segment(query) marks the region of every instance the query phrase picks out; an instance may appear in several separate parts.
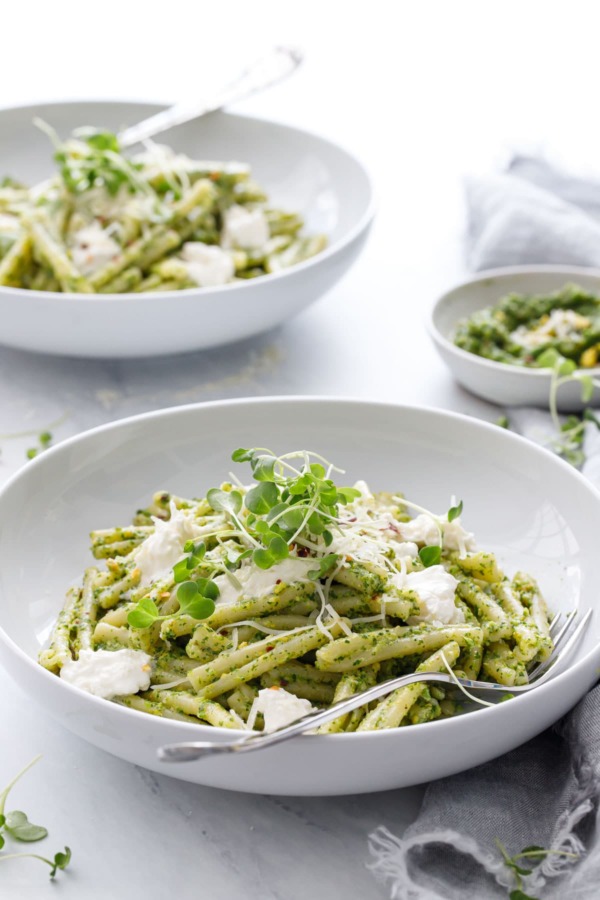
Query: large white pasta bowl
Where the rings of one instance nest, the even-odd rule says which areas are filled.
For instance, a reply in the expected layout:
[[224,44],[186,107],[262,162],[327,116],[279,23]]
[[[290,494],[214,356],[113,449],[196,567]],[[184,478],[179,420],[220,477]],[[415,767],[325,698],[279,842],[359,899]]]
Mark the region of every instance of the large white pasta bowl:
[[[163,355],[207,348],[247,338],[282,324],[319,298],[337,282],[357,258],[365,242],[374,213],[373,190],[369,176],[359,161],[345,149],[306,131],[256,118],[226,113],[215,113],[162,134],[158,140],[194,158],[249,162],[256,178],[267,191],[273,204],[298,212],[304,217],[306,233],[326,233],[330,245],[314,257],[278,273],[216,287],[141,294],[67,294],[0,287],[0,343],[34,351],[80,357],[138,357]],[[91,125],[117,131],[163,109],[155,104],[109,101],[44,104],[0,110],[0,179],[6,174],[31,186],[53,174],[52,149],[48,138],[31,123],[36,116],[50,123],[64,138],[78,126]]]
[[507,573],[523,568],[536,576],[553,611],[597,607],[597,536],[600,532],[600,494],[579,473],[549,453],[502,429],[451,413],[351,400],[279,398],[218,402],[159,411],[98,428],[67,441],[30,463],[0,491],[0,660],[30,699],[76,734],[126,761],[185,780],[233,790],[290,795],[323,795],[377,791],[429,781],[488,761],[534,736],[569,710],[598,677],[600,617],[597,611],[569,666],[541,687],[503,703],[444,720],[380,732],[305,736],[263,751],[181,764],[159,763],[156,750],[163,744],[194,739],[230,740],[232,731],[154,717],[84,693],[39,666],[35,658],[48,636],[68,586],[78,582],[89,560],[88,531],[126,522],[157,488],[198,497],[223,479],[231,467],[230,452],[239,445],[269,447],[280,452],[300,448],[317,450],[347,470],[346,481],[365,478],[374,489],[399,489],[429,508],[447,510],[451,493],[464,501],[463,521],[476,535],[479,545],[496,552]]

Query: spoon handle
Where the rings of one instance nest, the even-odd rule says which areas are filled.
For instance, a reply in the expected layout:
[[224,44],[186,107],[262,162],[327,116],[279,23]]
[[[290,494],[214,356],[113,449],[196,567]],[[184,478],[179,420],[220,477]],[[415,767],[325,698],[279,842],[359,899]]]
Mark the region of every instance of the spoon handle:
[[146,119],[122,131],[119,136],[120,147],[128,147],[153,137],[169,129],[246,98],[279,82],[291,75],[303,60],[303,54],[297,47],[281,46],[273,49],[243,70],[238,77],[207,99],[193,103],[177,104]]

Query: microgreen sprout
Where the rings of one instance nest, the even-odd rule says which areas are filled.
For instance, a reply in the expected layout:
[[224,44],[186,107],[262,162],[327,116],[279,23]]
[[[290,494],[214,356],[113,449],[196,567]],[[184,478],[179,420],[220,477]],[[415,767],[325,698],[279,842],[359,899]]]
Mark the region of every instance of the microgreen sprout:
[[319,562],[318,568],[308,571],[308,577],[312,580],[318,580],[327,577],[333,569],[338,563],[340,556],[337,554],[328,554],[320,559]]
[[[551,370],[551,380],[549,396],[549,407],[555,433],[547,442],[547,446],[564,459],[575,467],[581,466],[585,460],[583,445],[585,434],[585,422],[593,422],[600,430],[600,421],[589,408],[585,408],[580,416],[570,415],[562,423],[558,410],[558,392],[561,387],[569,383],[576,382],[580,385],[582,403],[589,403],[593,396],[594,388],[600,387],[600,380],[589,374],[584,370],[578,369],[574,361],[565,357],[554,348],[547,348],[537,358],[536,362],[539,367]],[[501,416],[496,423],[500,427],[509,428],[510,424],[506,416]]]
[[184,547],[184,553],[189,554],[173,566],[174,580],[176,584],[181,583],[189,579],[191,570],[199,566],[203,561],[206,551],[206,546],[204,542],[195,543],[192,541],[187,541]]
[[[320,455],[306,451],[296,451],[278,457],[266,448],[240,449],[232,453],[232,461],[241,463],[249,462],[256,483],[244,496],[239,492],[213,489],[207,493],[208,503],[217,511],[227,512],[253,545],[252,560],[259,568],[268,569],[289,556],[291,546],[303,535],[322,540],[326,548],[333,542],[332,525],[337,523],[340,505],[344,506],[360,496],[360,491],[351,487],[337,487],[330,476],[333,471],[343,472]],[[289,461],[296,459],[302,460],[299,468]]]
[[28,448],[25,452],[26,458],[30,460],[34,459],[39,453],[47,449],[51,446],[53,439],[53,435],[49,428],[59,427],[68,417],[69,413],[67,412],[51,423],[45,430],[38,432],[37,429],[30,429],[18,432],[4,433],[0,435],[0,440],[13,440],[33,436],[37,436],[38,446]]
[[[182,581],[177,590],[177,599],[179,603],[179,611],[175,615],[187,615],[194,619],[201,620],[209,617],[215,611],[215,601],[219,595],[218,585],[212,580],[203,578],[192,581]],[[173,614],[161,615],[156,603],[149,597],[143,597],[129,613],[127,619],[129,626],[138,629],[145,629],[158,622],[174,617]]]
[[538,865],[549,855],[561,856],[565,858],[578,859],[578,854],[563,851],[548,849],[533,845],[528,847],[511,857],[506,848],[497,837],[495,842],[503,858],[505,865],[515,874],[516,888],[509,893],[509,900],[538,900],[523,891],[523,876],[531,875],[534,869],[525,867],[522,863]]
[[425,568],[440,564],[442,548],[438,545],[432,545],[430,546],[425,546],[419,550],[419,557]]
[[25,858],[36,859],[46,864],[50,867],[50,878],[54,879],[59,869],[62,870],[66,869],[71,859],[71,851],[69,847],[65,846],[64,851],[57,852],[51,860],[40,855],[31,853],[20,853],[0,855],[0,862],[11,859],[23,859]]
[[43,431],[38,436],[38,447],[32,447],[26,450],[26,456],[28,460],[32,460],[40,453],[49,448],[53,439],[53,434],[49,431]]
[[[45,827],[31,823],[25,813],[19,810],[6,812],[5,809],[8,796],[12,788],[27,771],[40,760],[42,756],[37,756],[15,776],[12,780],[0,793],[0,850],[5,846],[5,838],[3,832],[15,841],[28,843],[42,840],[49,834]],[[54,878],[58,869],[64,870],[70,862],[72,852],[66,846],[64,852],[57,852],[51,860],[40,855],[31,853],[20,853],[0,854],[0,861],[19,858],[28,858],[37,859],[47,864],[50,868],[50,877]]]
[[64,187],[72,196],[76,197],[95,188],[103,188],[112,198],[123,192],[144,196],[152,202],[152,221],[162,221],[168,218],[168,213],[157,193],[142,173],[143,165],[129,160],[122,155],[117,137],[113,132],[101,131],[90,128],[81,128],[75,131],[72,138],[63,142],[53,128],[39,118],[34,118],[33,123],[49,137],[54,147],[54,159],[58,164],[60,174]]
[[562,356],[555,348],[548,348],[537,358],[538,366],[552,369],[549,402],[550,411],[556,434],[550,443],[551,448],[568,462],[577,467],[583,463],[585,458],[582,448],[585,430],[585,421],[592,421],[600,428],[600,423],[590,410],[585,410],[581,418],[571,416],[562,424],[558,411],[557,400],[560,387],[570,382],[579,382],[581,389],[581,398],[583,403],[589,403],[593,396],[595,386],[600,388],[600,381],[594,378],[583,370],[578,370],[575,362]]
[[462,500],[456,505],[451,507],[448,512],[447,516],[448,522],[452,522],[462,514],[463,508],[463,502]]

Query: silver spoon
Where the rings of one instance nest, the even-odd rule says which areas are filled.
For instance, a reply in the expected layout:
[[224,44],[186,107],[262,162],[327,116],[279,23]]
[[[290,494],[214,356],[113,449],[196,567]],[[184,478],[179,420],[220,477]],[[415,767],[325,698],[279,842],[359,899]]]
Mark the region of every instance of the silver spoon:
[[303,60],[303,54],[297,47],[281,46],[273,49],[245,68],[239,76],[206,99],[192,103],[177,104],[146,119],[122,131],[117,137],[122,148],[130,147],[155,136],[171,128],[200,117],[246,98],[283,80],[293,73]]

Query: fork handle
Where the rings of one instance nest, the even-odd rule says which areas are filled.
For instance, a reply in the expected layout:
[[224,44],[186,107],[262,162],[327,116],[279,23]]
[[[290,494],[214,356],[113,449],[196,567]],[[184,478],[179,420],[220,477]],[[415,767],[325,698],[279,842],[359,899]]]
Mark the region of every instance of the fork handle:
[[562,631],[557,639],[554,650],[548,659],[534,670],[534,679],[527,684],[509,687],[491,682],[484,682],[451,676],[448,672],[431,672],[413,673],[377,684],[325,710],[318,710],[285,727],[269,733],[256,733],[238,740],[221,742],[183,742],[164,746],[158,749],[158,758],[165,762],[188,762],[224,753],[246,752],[275,745],[311,730],[363,705],[384,696],[401,687],[416,683],[430,682],[459,684],[468,689],[507,693],[521,693],[534,689],[554,675],[559,665],[565,661],[585,630],[592,613],[590,608],[575,628],[572,627],[577,617],[577,610],[570,619],[570,627]]
[[191,104],[178,104],[160,112],[124,130],[119,136],[120,147],[129,147],[174,127],[241,100],[288,77],[302,62],[303,54],[297,47],[281,46],[273,49],[250,65],[233,81],[205,100]]
[[[382,697],[403,686],[427,681],[455,683],[448,673],[413,673],[378,684],[334,705],[326,710],[318,710],[289,725],[269,733],[260,732],[236,741],[214,742],[183,742],[164,746],[158,749],[158,758],[165,762],[183,762],[192,761],[219,754],[245,752],[275,745],[311,730],[357,708]],[[506,686],[496,686],[506,693]],[[468,682],[475,687],[477,682]]]

